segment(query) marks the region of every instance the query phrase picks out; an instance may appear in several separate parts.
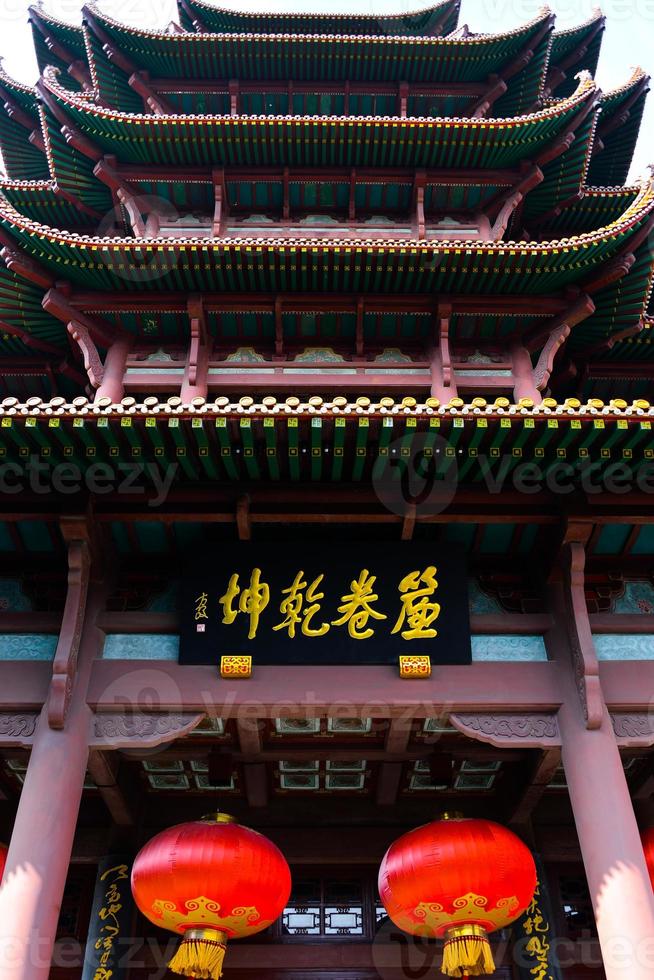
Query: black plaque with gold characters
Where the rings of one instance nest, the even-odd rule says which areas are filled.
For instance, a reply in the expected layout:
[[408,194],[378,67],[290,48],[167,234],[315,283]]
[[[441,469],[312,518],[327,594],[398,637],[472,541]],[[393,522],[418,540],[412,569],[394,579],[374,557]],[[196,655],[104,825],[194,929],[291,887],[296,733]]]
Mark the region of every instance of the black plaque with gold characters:
[[317,542],[277,544],[243,542],[220,550],[211,563],[198,566],[187,562],[182,587],[180,664],[216,664],[221,656],[248,655],[259,665],[367,665],[396,664],[400,656],[429,655],[433,664],[468,664],[471,659],[467,577],[464,554],[454,548],[435,547],[429,543],[351,542],[342,544]]

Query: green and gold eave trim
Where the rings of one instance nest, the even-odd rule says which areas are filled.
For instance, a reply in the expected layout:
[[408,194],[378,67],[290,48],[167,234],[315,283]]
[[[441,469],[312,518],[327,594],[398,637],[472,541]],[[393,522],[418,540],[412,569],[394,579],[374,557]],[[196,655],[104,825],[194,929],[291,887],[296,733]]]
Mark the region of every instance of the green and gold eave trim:
[[440,24],[440,33],[445,35],[456,29],[459,12],[459,0],[446,0],[397,14],[356,15],[352,14],[270,12],[260,13],[244,11],[199,0],[178,0],[178,11],[179,23],[188,31],[205,31],[246,32],[251,30],[288,33],[306,32],[325,33],[373,33],[390,31],[408,34],[426,34]]
[[383,166],[497,168],[514,166],[548,148],[556,137],[565,133],[578,114],[595,103],[599,94],[595,83],[587,74],[581,77],[575,93],[568,99],[554,102],[535,112],[509,118],[431,117],[402,118],[394,116],[269,116],[193,114],[149,115],[106,108],[63,87],[54,71],[47,69],[41,83],[76,128],[102,152],[115,155],[123,163],[154,165]]
[[92,237],[55,229],[25,218],[5,199],[0,198],[0,224],[24,251],[56,279],[67,279],[90,288],[161,292],[167,289],[240,291],[311,291],[440,292],[457,293],[473,290],[479,295],[541,295],[590,278],[601,263],[628,249],[630,240],[649,220],[654,207],[654,183],[650,180],[643,182],[640,193],[618,220],[593,232],[550,242],[440,242],[408,241],[288,239],[131,239]]
[[132,462],[175,466],[175,479],[182,482],[227,481],[323,481],[368,482],[401,476],[401,460],[434,460],[443,472],[455,467],[457,484],[487,484],[489,476],[507,480],[521,463],[536,463],[544,479],[553,467],[567,464],[566,478],[573,480],[592,463],[604,470],[611,464],[624,464],[633,480],[646,471],[654,478],[654,407],[642,400],[629,404],[616,398],[609,405],[595,399],[583,404],[571,398],[561,405],[547,398],[538,407],[525,400],[516,406],[501,398],[490,404],[480,397],[467,405],[457,398],[442,406],[435,398],[419,404],[414,398],[371,400],[364,396],[351,403],[344,396],[326,400],[317,395],[304,402],[293,396],[279,402],[271,395],[256,403],[250,395],[233,402],[224,396],[211,403],[200,398],[187,405],[175,396],[162,403],[155,396],[140,403],[126,397],[121,404],[90,404],[84,397],[67,404],[61,397],[45,403],[34,397],[24,405],[9,397],[0,404],[0,461],[23,465],[35,456],[50,465],[74,462],[84,471],[96,463],[114,464]]

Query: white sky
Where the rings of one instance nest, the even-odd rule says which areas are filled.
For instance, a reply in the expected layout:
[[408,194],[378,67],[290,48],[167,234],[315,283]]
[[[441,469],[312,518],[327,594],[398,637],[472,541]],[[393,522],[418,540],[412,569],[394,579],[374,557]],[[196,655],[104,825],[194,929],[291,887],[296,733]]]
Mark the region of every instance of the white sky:
[[[606,91],[627,81],[632,66],[639,66],[654,74],[654,0],[606,0],[602,7],[607,19],[598,72],[598,82]],[[33,83],[38,75],[26,16],[30,0],[0,0],[0,55],[4,56],[4,65],[9,74],[22,81]],[[467,23],[472,31],[498,32],[518,26],[534,17],[540,6],[538,0],[463,0],[459,23]],[[274,0],[272,10],[347,13],[397,13],[425,5],[426,0],[317,0]],[[175,0],[102,0],[101,9],[121,21],[147,27],[163,26],[176,16]],[[654,162],[654,91],[649,97],[631,177],[642,175],[647,165]],[[593,8],[593,0],[551,0],[559,29],[578,24],[589,18]],[[77,24],[80,20],[81,0],[46,0],[45,8],[63,20]],[[247,10],[271,10],[271,4],[262,0],[226,0],[225,6]]]

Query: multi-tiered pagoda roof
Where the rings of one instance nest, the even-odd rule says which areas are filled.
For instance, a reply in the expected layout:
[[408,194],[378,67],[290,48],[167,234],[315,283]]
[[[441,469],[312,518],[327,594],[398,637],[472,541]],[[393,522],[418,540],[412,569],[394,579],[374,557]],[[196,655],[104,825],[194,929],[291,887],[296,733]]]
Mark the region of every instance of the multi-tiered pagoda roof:
[[[200,0],[179,0],[179,22],[159,31],[127,27],[88,4],[80,27],[62,23],[38,6],[29,10],[41,77],[33,89],[1,73],[0,143],[5,173],[0,201],[0,362],[6,412],[17,420],[55,411],[73,431],[74,418],[127,411],[137,427],[164,402],[178,416],[190,402],[203,419],[255,412],[341,412],[349,406],[380,419],[395,409],[434,417],[512,416],[543,421],[565,403],[562,417],[588,421],[604,411],[608,421],[634,423],[649,414],[651,250],[649,238],[654,221],[654,188],[649,177],[626,185],[650,79],[637,69],[621,88],[603,93],[594,80],[605,22],[600,12],[573,30],[557,31],[549,9],[514,30],[493,36],[458,23],[458,3],[449,0],[414,13],[386,17],[240,13]],[[118,386],[108,397],[102,386],[118,349],[123,359]]]

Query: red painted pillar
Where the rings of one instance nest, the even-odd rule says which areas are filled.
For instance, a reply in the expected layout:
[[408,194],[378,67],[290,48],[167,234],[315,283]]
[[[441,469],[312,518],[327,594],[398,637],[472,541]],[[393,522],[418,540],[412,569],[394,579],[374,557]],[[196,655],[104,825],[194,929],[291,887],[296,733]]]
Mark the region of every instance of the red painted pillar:
[[649,880],[638,828],[625,775],[609,717],[606,708],[600,729],[588,731],[581,712],[566,704],[561,708],[559,716],[562,739],[562,757],[595,916],[607,980],[650,980],[654,974],[654,896]]
[[563,763],[598,931],[606,980],[650,980],[654,974],[654,895],[650,883],[638,827],[610,716],[604,700],[584,592],[584,544],[593,525],[568,528],[568,543],[564,548],[561,565],[562,579],[553,589],[553,619],[555,626],[548,641],[551,655],[559,662],[564,700],[559,712]]
[[543,397],[534,383],[532,362],[528,352],[522,345],[514,345],[511,350],[512,360],[512,368],[514,380],[514,399],[517,404],[521,398],[529,398],[537,405],[541,403]]
[[62,731],[54,731],[48,727],[47,706],[42,712],[18,809],[0,896],[0,976],[5,980],[48,980],[61,902],[67,876],[87,763],[91,712],[84,704],[75,704],[71,710],[66,728]]
[[[48,980],[60,908],[69,866],[88,757],[92,720],[92,713],[85,702],[93,659],[97,655],[101,633],[93,626],[102,601],[96,590],[89,596],[73,682],[71,697],[63,728],[51,728],[50,706],[57,694],[57,684],[53,681],[48,699],[40,716],[8,852],[6,867],[0,891],[0,977],[4,980]],[[76,652],[75,625],[61,632],[60,648],[63,640],[71,651]],[[78,602],[85,603],[81,593]]]
[[124,396],[124,381],[127,359],[131,346],[131,338],[117,340],[109,347],[105,359],[103,381],[96,393],[96,401],[102,397],[109,397],[113,403],[119,403]]

